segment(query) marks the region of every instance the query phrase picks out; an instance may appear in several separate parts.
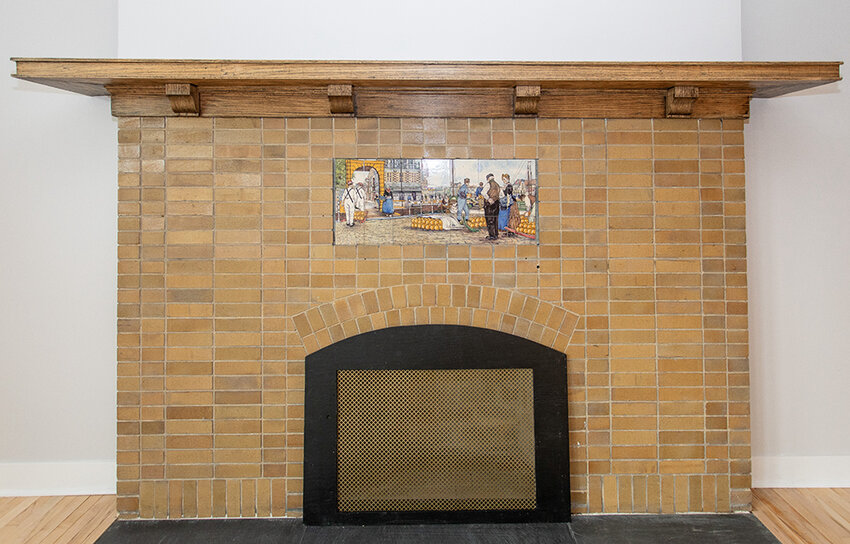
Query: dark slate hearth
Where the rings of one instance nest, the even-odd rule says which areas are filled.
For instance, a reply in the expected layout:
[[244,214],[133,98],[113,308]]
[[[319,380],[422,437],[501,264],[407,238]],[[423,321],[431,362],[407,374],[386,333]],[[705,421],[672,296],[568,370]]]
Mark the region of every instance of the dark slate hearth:
[[230,520],[209,520],[115,521],[94,544],[225,544],[273,544],[300,544],[305,528],[299,519],[252,519]]
[[305,527],[304,536],[299,544],[324,544],[328,543],[341,544],[455,544],[487,544],[491,543],[508,544],[527,544],[532,543],[549,544],[577,544],[570,534],[569,524],[524,523],[526,524],[471,524],[413,525],[327,526],[323,527],[309,526]]
[[391,525],[354,526],[305,526],[296,519],[247,520],[115,521],[95,544],[241,544],[320,544],[374,543],[379,544],[459,544],[512,543],[563,544],[780,544],[754,516],[747,514],[730,515],[670,515],[574,516],[571,524],[545,523],[507,524]]
[[573,516],[572,530],[578,544],[610,544],[614,543],[637,544],[781,544],[752,514],[696,514],[694,515],[648,515],[644,516],[628,515],[617,516],[605,515]]

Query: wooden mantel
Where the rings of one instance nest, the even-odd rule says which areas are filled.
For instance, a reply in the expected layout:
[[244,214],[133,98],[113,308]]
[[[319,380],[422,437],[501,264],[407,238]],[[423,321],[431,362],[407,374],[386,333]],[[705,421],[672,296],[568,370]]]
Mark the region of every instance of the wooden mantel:
[[13,58],[18,67],[14,77],[91,96],[110,95],[114,116],[324,117],[331,116],[388,117],[502,117],[525,116],[579,118],[654,118],[658,117],[747,118],[750,98],[768,98],[841,80],[838,62],[685,62],[637,63],[332,61],[134,60],[118,59],[55,59]]

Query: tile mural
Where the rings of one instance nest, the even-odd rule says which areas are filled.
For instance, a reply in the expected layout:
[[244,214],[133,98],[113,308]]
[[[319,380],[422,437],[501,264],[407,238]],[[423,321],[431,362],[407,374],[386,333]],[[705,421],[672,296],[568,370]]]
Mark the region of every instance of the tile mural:
[[538,193],[536,160],[414,159],[334,159],[334,187],[335,201],[334,244],[339,245],[387,244],[392,245],[449,244],[537,244]]

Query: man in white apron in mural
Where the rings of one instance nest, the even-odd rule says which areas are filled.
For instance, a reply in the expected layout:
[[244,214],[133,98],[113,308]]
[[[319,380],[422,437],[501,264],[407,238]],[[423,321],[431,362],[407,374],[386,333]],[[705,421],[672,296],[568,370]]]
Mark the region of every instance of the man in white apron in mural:
[[355,209],[359,209],[365,207],[365,198],[363,190],[360,184],[354,184],[353,179],[349,179],[344,194],[343,192],[342,201],[345,212],[347,226],[354,226],[354,215]]

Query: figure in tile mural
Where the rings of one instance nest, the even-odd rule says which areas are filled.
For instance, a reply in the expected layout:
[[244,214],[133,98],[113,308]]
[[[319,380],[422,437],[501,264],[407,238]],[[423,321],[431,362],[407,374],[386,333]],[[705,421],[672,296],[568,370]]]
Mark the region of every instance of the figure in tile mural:
[[346,226],[351,227],[355,226],[355,222],[357,211],[360,211],[363,215],[365,206],[365,199],[363,183],[359,180],[359,176],[354,176],[346,182],[346,187],[341,198],[341,203],[345,216],[345,222]]
[[413,159],[335,159],[334,168],[335,218],[334,225],[334,241],[336,245],[386,244],[403,245],[438,244],[537,244],[537,165],[535,160]]

